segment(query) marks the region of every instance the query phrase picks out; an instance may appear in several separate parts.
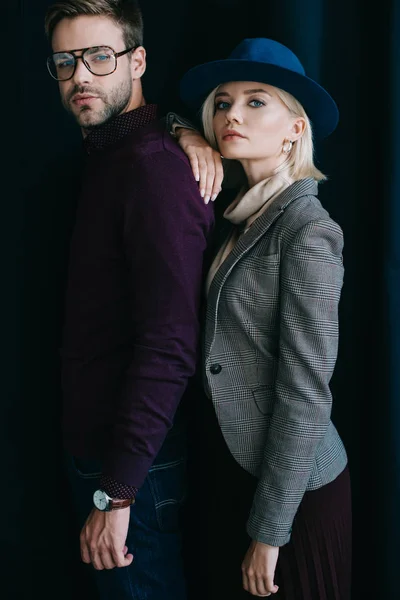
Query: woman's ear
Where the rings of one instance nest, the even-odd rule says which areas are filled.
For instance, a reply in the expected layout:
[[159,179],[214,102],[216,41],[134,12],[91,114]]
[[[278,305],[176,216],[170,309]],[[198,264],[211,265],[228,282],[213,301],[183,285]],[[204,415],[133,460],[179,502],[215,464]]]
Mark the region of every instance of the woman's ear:
[[292,142],[293,142],[299,139],[304,133],[306,126],[306,122],[304,118],[302,117],[296,117],[292,122],[290,129],[290,138]]

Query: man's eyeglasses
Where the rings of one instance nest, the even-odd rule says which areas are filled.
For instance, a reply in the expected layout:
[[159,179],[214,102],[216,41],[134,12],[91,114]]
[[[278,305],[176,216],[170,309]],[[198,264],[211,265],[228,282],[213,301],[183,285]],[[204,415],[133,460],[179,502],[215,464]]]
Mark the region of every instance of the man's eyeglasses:
[[[47,60],[47,67],[50,74],[56,81],[66,81],[72,78],[76,69],[78,58],[82,60],[88,70],[93,74],[97,76],[106,76],[114,72],[117,67],[117,58],[126,54],[136,48],[136,46],[117,53],[111,47],[105,46],[98,46],[64,52],[58,52],[51,55]],[[78,57],[75,52],[82,52]]]

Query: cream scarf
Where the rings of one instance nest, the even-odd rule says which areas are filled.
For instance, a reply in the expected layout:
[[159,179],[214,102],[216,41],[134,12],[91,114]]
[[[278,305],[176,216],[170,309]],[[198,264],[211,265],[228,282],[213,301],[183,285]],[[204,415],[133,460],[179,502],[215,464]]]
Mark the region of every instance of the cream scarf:
[[206,281],[206,289],[207,295],[212,281],[216,273],[221,265],[230,253],[241,236],[245,234],[254,222],[267,208],[275,198],[294,182],[285,170],[261,181],[251,188],[243,187],[233,202],[226,209],[223,216],[236,226],[217,254],[210,268]]

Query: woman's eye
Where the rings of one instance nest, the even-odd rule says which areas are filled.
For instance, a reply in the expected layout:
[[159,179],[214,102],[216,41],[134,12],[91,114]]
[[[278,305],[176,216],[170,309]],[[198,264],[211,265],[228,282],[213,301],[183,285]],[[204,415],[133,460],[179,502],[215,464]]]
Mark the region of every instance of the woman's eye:
[[223,110],[228,108],[230,103],[223,101],[216,103],[215,108],[217,110]]
[[265,103],[261,101],[257,100],[251,100],[249,104],[254,107],[266,106],[265,105]]

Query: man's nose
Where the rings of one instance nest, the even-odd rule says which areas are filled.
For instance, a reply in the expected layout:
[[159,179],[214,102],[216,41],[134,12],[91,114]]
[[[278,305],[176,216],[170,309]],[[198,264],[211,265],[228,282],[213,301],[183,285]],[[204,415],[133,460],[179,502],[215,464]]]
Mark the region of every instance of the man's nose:
[[77,61],[73,79],[76,84],[81,85],[87,83],[91,83],[93,79],[93,75],[86,66],[83,61],[82,58],[78,58]]

